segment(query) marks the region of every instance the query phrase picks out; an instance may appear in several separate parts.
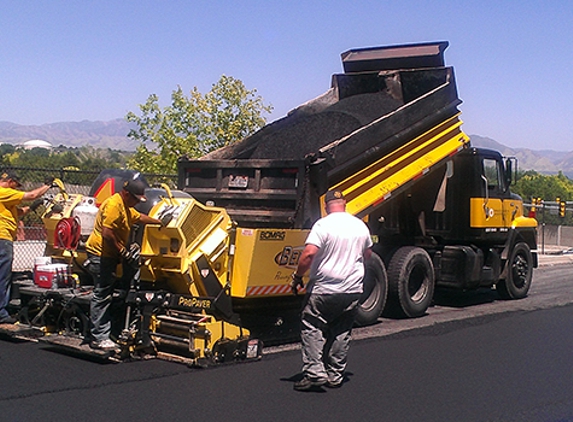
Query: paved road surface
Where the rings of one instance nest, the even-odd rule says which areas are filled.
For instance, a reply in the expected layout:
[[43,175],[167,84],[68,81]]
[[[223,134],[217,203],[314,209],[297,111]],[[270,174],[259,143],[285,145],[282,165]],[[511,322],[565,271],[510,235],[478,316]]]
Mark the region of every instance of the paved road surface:
[[230,365],[204,370],[191,370],[182,365],[156,360],[142,362],[104,365],[56,353],[42,344],[0,342],[0,421],[150,421],[458,421],[573,421],[573,263],[551,261],[536,271],[534,284],[530,296],[522,301],[500,302],[492,292],[481,292],[474,297],[446,298],[430,309],[428,316],[414,320],[384,320],[376,326],[358,330],[350,353],[349,376],[342,388],[318,393],[300,393],[293,391],[292,384],[299,376],[300,358],[298,350],[273,348],[260,362]]

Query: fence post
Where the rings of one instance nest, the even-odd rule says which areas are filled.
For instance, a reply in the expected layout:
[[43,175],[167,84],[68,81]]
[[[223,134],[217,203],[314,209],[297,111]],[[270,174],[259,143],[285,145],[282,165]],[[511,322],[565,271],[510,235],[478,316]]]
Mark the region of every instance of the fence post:
[[543,201],[542,208],[542,253],[544,256],[545,252],[545,204]]

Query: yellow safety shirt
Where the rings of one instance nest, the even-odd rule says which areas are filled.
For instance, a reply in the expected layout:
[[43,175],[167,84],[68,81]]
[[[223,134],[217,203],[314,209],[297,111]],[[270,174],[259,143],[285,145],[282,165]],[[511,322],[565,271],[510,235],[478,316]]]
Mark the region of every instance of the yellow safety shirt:
[[141,214],[136,210],[126,206],[120,194],[116,193],[107,199],[101,204],[94,224],[94,228],[88,239],[86,246],[86,251],[97,256],[116,257],[118,252],[114,246],[104,248],[103,242],[102,231],[103,227],[111,229],[122,246],[126,247],[129,241],[131,226],[139,221]]
[[0,187],[0,239],[14,241],[16,238],[18,223],[18,210],[17,206],[22,202],[25,192],[10,188],[4,187]]

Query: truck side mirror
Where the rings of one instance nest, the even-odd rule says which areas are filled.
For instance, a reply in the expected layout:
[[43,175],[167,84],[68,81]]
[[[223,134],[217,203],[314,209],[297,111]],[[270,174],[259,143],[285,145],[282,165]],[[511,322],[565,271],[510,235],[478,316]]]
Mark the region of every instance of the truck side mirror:
[[513,165],[513,161],[510,157],[505,160],[505,189],[508,189],[512,182]]

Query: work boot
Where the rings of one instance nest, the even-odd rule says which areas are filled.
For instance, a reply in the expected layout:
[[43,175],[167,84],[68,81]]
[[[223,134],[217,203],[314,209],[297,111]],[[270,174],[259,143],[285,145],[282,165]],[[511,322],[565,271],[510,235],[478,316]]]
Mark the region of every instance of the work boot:
[[326,382],[324,386],[328,388],[334,389],[342,387],[343,381],[341,380],[337,382],[331,381],[330,380]]
[[89,346],[93,349],[106,350],[120,350],[120,346],[116,343],[109,339],[104,339],[106,340],[98,341],[92,341]]
[[0,319],[0,324],[13,324],[17,322],[17,319],[9,315],[5,317]]
[[318,379],[312,379],[306,376],[300,380],[294,383],[293,388],[298,391],[306,391],[317,390],[322,386],[326,384],[326,380]]

